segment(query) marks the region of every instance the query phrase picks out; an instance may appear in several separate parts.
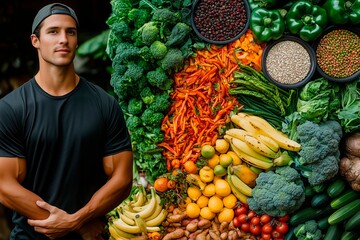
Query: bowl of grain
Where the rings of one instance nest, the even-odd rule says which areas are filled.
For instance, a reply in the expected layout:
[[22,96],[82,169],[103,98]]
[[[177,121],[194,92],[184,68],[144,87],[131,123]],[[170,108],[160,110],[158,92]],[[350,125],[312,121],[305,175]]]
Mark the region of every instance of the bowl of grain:
[[310,45],[298,37],[290,35],[285,35],[279,39],[271,42],[265,47],[262,57],[262,69],[264,74],[267,79],[279,87],[286,89],[295,89],[304,85],[309,81],[310,81],[316,70],[316,59],[314,50],[312,49]]
[[247,31],[249,25],[250,13],[250,7],[247,0],[234,0],[230,1],[226,0],[195,0],[192,5],[191,18],[191,25],[196,35],[202,40],[209,43],[222,45],[230,43],[236,40]]
[[349,26],[339,26],[333,25],[325,29],[320,37],[314,42],[313,47],[315,51],[317,64],[317,69],[318,73],[328,80],[336,82],[349,82],[360,77],[360,28],[357,28]]

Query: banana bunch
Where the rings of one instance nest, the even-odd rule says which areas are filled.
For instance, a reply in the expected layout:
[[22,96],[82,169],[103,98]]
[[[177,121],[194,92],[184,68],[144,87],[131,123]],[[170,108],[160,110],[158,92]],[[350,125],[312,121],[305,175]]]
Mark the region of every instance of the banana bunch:
[[232,192],[240,202],[247,204],[248,197],[251,197],[252,195],[252,189],[235,175],[230,172],[230,168],[228,168],[227,173],[227,181],[229,184]]
[[273,160],[279,158],[282,154],[282,150],[285,150],[298,152],[301,148],[300,144],[290,139],[280,131],[276,129],[264,119],[260,117],[240,112],[231,116],[231,121],[239,128],[228,129],[224,137],[230,144],[233,150],[244,162],[261,169],[268,170],[274,166]]
[[130,239],[137,234],[151,232],[156,232],[161,230],[159,226],[166,218],[168,213],[165,208],[161,205],[161,201],[160,197],[156,192],[153,186],[150,190],[152,195],[147,196],[144,190],[139,191],[136,195],[133,201],[124,201],[116,208],[119,214],[119,218],[113,219],[109,226],[109,231],[112,237],[119,240],[126,239]]

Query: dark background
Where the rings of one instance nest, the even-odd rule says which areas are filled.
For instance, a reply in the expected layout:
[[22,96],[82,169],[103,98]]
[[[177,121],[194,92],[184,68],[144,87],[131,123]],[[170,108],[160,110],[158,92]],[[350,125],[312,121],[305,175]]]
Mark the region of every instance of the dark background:
[[[66,4],[74,9],[78,17],[80,26],[79,33],[79,45],[90,38],[99,34],[108,28],[106,21],[111,13],[111,8],[110,1],[92,0],[63,0],[59,1],[33,0],[2,0],[0,6],[0,87],[0,98],[32,77],[37,71],[37,63],[38,63],[36,50],[32,46],[30,40],[32,21],[39,9],[47,4],[58,2]],[[84,76],[97,83],[104,88],[108,88],[110,79],[109,75],[99,63],[87,59],[80,62],[86,63],[79,74]]]

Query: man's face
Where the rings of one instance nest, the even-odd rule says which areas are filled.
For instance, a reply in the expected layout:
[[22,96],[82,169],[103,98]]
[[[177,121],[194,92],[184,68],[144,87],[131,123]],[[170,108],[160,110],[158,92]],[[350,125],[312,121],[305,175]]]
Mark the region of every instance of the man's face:
[[77,27],[76,22],[71,16],[64,14],[56,14],[48,17],[41,23],[40,36],[38,40],[33,34],[32,39],[33,46],[39,50],[39,57],[44,61],[51,64],[59,66],[66,66],[72,63],[75,56],[77,44]]

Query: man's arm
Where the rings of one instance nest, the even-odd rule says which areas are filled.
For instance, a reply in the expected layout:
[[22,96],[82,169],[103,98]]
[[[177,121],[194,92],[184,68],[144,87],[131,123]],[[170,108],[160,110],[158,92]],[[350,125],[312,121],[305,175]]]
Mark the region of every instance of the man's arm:
[[26,173],[26,164],[25,159],[14,157],[0,157],[0,200],[2,204],[8,208],[13,210],[26,217],[33,219],[46,219],[49,215],[49,211],[42,209],[36,205],[36,201],[42,200],[39,196],[28,190],[21,185],[21,183],[25,177]]

